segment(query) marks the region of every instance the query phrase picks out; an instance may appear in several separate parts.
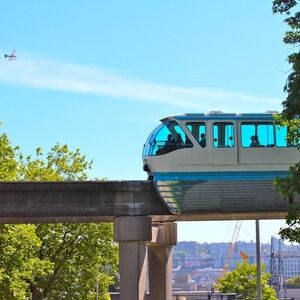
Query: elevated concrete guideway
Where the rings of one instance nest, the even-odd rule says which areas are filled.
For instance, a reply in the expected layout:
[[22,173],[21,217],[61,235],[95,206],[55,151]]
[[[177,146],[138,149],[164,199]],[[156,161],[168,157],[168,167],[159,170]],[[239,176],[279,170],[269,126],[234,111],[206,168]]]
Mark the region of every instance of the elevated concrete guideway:
[[0,223],[39,222],[78,222],[111,221],[117,216],[170,215],[168,211],[162,204],[158,195],[149,182],[145,181],[74,181],[72,182],[0,182]]
[[201,210],[194,206],[192,210],[184,211],[179,215],[172,215],[162,202],[151,181],[86,181],[82,182],[0,182],[0,223],[41,222],[82,222],[105,221],[113,221],[116,216],[151,216],[153,221],[229,220],[254,219],[267,219],[284,218],[290,206],[289,202],[278,196],[276,201],[265,201],[265,199],[258,199],[254,202],[250,199],[243,202],[240,208],[234,203],[216,205],[211,199],[206,203],[204,211],[202,202]]
[[[187,200],[182,207],[182,213],[178,215],[172,215],[163,203],[151,181],[87,181],[83,182],[0,182],[0,223],[79,222],[102,222],[106,221],[114,223],[114,240],[119,243],[120,293],[120,300],[146,300],[146,274],[148,265],[150,296],[150,300],[172,300],[172,248],[177,242],[177,224],[173,221],[198,220],[227,220],[284,218],[290,206],[289,203],[273,192],[272,183],[267,183],[268,189],[262,189],[259,197],[254,194],[240,196],[238,187],[233,194],[225,193],[228,197],[223,199],[212,193],[207,200],[203,196],[201,201],[191,203]],[[298,197],[295,203],[299,203]]]

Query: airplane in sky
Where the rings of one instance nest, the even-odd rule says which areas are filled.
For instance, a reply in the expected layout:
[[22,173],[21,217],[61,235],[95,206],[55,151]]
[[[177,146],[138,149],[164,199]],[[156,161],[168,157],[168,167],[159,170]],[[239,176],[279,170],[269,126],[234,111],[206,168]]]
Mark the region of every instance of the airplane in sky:
[[14,60],[17,58],[15,54],[15,50],[13,50],[12,54],[8,55],[9,54],[4,54],[4,58],[8,58],[9,61]]

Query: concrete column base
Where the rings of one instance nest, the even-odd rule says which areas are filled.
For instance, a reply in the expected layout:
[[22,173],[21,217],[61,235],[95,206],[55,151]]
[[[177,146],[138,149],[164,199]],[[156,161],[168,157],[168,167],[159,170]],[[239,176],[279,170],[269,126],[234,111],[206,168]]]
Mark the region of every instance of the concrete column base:
[[145,300],[146,296],[146,269],[147,259],[146,242],[152,240],[151,223],[151,218],[147,217],[137,217],[119,217],[114,220],[114,240],[119,242],[119,258],[120,280],[120,300]]
[[146,248],[146,242],[120,242],[119,247],[119,251],[120,257],[119,261],[120,275],[120,300],[145,300],[146,294],[146,267],[147,263]]
[[172,300],[172,246],[148,246],[148,253],[149,275],[150,296],[150,300]]
[[167,223],[161,223],[155,224],[152,228],[152,241],[148,243],[148,254],[149,276],[150,298],[152,300],[172,300],[172,246],[177,244],[177,224],[173,222],[169,222]]
[[117,217],[114,222],[114,240],[119,242],[120,291],[120,300],[146,300],[146,271],[147,253],[146,248],[148,245],[150,300],[172,300],[172,246],[177,244],[177,224],[172,222],[154,224],[152,228],[151,218],[146,216],[139,216],[135,217]]

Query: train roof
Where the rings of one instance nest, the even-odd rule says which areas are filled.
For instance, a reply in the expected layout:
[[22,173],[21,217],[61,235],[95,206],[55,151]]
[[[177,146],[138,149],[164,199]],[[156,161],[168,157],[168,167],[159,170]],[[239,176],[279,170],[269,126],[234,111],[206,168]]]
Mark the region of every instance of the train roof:
[[193,121],[200,120],[261,120],[259,121],[268,120],[274,120],[274,115],[278,114],[278,112],[276,111],[268,111],[264,113],[224,113],[220,111],[211,111],[213,112],[205,113],[186,113],[184,114],[171,116],[161,119],[161,122],[165,122],[171,119],[176,120],[189,120]]

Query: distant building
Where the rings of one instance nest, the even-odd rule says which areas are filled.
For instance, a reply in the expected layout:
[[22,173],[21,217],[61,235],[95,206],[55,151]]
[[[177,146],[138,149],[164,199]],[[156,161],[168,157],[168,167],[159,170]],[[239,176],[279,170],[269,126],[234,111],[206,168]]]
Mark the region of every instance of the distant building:
[[191,275],[184,273],[180,273],[180,272],[175,275],[175,280],[173,283],[173,291],[196,291],[197,289],[197,283],[193,281]]
[[[177,246],[174,249],[173,262],[174,270],[173,274],[175,279],[174,287],[181,289],[185,288],[189,291],[196,290],[208,290],[217,282],[217,278],[222,276],[222,271],[227,255],[230,243],[214,243],[210,244],[206,243],[198,243],[194,241],[190,242],[179,242]],[[300,276],[300,245],[287,245],[282,243],[282,250],[281,254],[284,272],[284,279],[288,279],[296,276]],[[240,250],[247,254],[249,264],[256,264],[256,247],[255,242],[242,242],[238,241],[232,254],[230,265],[230,270],[234,269],[238,263],[242,263],[242,259],[240,255]],[[265,271],[270,272],[270,243],[261,244],[261,261],[265,266]],[[277,239],[275,250],[275,253],[278,257],[278,245],[279,241]],[[185,280],[179,276],[176,281],[176,274],[185,274]]]
[[283,263],[284,273],[284,278],[287,279],[298,276],[300,276],[300,251],[284,251],[282,254]]
[[195,273],[194,271],[193,277],[197,283],[198,285],[197,290],[209,290],[209,288],[214,286],[218,281],[218,277],[219,279],[221,277],[223,273],[223,269],[203,268],[205,269],[198,269]]

